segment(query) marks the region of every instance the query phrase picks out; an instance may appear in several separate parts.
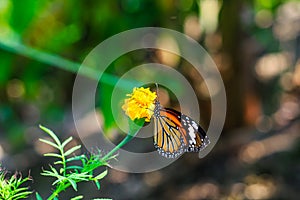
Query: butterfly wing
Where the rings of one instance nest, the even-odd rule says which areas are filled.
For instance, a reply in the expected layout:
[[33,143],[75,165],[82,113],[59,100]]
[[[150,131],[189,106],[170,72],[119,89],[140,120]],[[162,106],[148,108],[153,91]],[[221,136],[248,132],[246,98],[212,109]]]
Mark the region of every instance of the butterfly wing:
[[186,145],[185,152],[198,152],[205,148],[210,142],[203,128],[195,121],[189,117],[183,114],[181,116],[181,125],[187,134],[185,135],[186,139]]
[[205,132],[202,127],[189,117],[184,115],[177,111],[169,108],[163,108],[159,105],[157,105],[154,113],[155,119],[155,127],[154,142],[155,146],[160,154],[168,158],[175,158],[184,152],[197,152],[203,149],[209,144],[209,140]]
[[156,114],[154,119],[155,125],[154,144],[160,154],[168,158],[174,158],[180,155],[184,152],[184,148],[185,144],[183,134],[182,136],[182,131],[180,125],[180,119],[171,112],[168,111],[168,109],[160,109],[158,115]]

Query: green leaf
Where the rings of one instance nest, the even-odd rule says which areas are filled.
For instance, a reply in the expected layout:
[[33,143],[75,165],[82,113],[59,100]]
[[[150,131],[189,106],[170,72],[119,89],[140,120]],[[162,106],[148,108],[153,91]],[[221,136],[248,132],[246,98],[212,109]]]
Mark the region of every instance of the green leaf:
[[61,165],[59,164],[63,165],[63,161],[59,161],[61,160],[54,162],[55,165]]
[[104,122],[104,129],[106,133],[109,129],[110,129],[116,125],[115,119],[114,117],[111,109],[110,106],[105,106],[111,104],[111,94],[112,94],[115,87],[114,87],[116,82],[115,82],[111,85],[103,84],[102,80],[100,80],[100,88],[98,95],[97,93],[99,99],[98,102],[101,102],[101,110],[103,114],[105,119]]
[[105,171],[93,178],[96,180],[99,180],[103,178],[108,174],[108,170],[106,169]]
[[68,181],[72,186],[75,191],[77,191],[77,186],[76,182],[70,179],[67,179]]
[[54,147],[54,148],[59,149],[59,147],[54,143],[50,141],[43,139],[40,138],[39,140],[42,142]]
[[81,148],[81,145],[79,145],[74,147],[73,147],[64,153],[65,156],[67,156],[73,153],[77,150]]
[[87,157],[84,155],[80,155],[78,156],[74,156],[67,159],[66,158],[66,162],[77,161],[83,161],[87,160]]
[[59,174],[55,168],[50,165],[50,168],[54,173]]
[[71,140],[72,142],[73,137],[72,139],[72,136],[70,137],[63,142],[61,146],[62,146],[63,149]]
[[36,192],[36,199],[39,200],[43,200],[41,196],[40,196],[38,192]]
[[11,67],[12,59],[15,56],[7,52],[2,51],[1,53],[2,55],[0,61],[0,86],[4,88],[11,76],[11,74],[13,70]]
[[88,172],[84,172],[84,173],[77,174],[75,173],[69,174],[71,175],[67,178],[70,179],[78,181],[87,181],[92,178],[92,175],[88,174]]
[[95,183],[98,190],[100,190],[101,186],[99,181],[98,180],[94,180]]
[[58,173],[53,173],[55,172],[44,170],[46,171],[44,171],[40,174],[44,176],[48,176],[55,177],[56,178],[60,176]]
[[81,170],[84,168],[80,166],[69,166],[65,168],[68,170],[73,170],[78,169],[76,170]]
[[41,128],[41,129],[52,137],[58,146],[61,146],[61,143],[57,136],[56,136],[54,132],[53,132],[49,129],[41,125],[38,126]]
[[8,178],[6,178],[6,172],[4,171],[0,171],[0,199],[11,199],[9,200],[16,199],[24,199],[28,197],[28,196],[34,192],[28,190],[30,189],[27,187],[20,187],[22,184],[30,180],[32,180],[28,177],[24,178],[23,179],[21,174],[16,172],[16,173]]
[[[33,193],[30,191],[21,192],[20,190],[16,190],[14,191],[18,194],[13,195],[11,198],[15,200],[19,199],[23,199],[30,195],[31,194]],[[24,188],[22,189],[28,190],[28,188]]]
[[13,0],[10,2],[13,9],[12,10],[10,18],[10,23],[14,31],[21,35],[24,31],[28,30],[28,28],[32,22],[38,14],[43,9],[43,5],[45,5],[45,2],[41,1],[41,2],[33,0],[21,1],[15,0]]
[[83,199],[83,195],[79,195],[79,196],[74,197],[69,200],[78,200]]
[[[47,140],[41,140],[44,142],[58,149],[59,149],[60,153],[47,153],[43,155],[49,156],[61,159],[54,162],[55,165],[63,165],[59,168],[55,168],[49,164],[51,170],[43,170],[41,175],[56,178],[52,184],[55,188],[52,195],[51,194],[51,199],[55,199],[54,195],[59,195],[63,191],[71,187],[77,192],[77,184],[84,181],[88,182],[90,181],[94,181],[98,189],[100,189],[100,184],[99,180],[103,178],[107,175],[108,171],[107,169],[95,177],[93,177],[94,171],[98,167],[108,164],[101,159],[101,155],[99,150],[99,155],[91,154],[89,157],[85,155],[74,156],[67,158],[65,158],[81,148],[81,145],[74,146],[64,152],[64,147],[71,142],[73,138],[70,137],[61,143],[58,137],[53,132],[46,128],[42,126],[39,127],[43,130],[49,134],[57,144]],[[72,198],[74,200],[84,198],[80,195]],[[68,163],[66,162],[71,162],[73,161],[82,161],[80,162]],[[36,194],[38,200],[38,195],[40,194]]]
[[63,176],[59,176],[61,177],[55,177],[58,179],[56,180],[52,183],[52,185],[61,184],[59,185],[64,185],[65,184],[64,181],[68,179],[67,178]]
[[[25,187],[21,188],[15,189],[16,192],[22,192],[28,190],[30,188]],[[18,184],[18,186],[19,186],[19,185]]]
[[45,153],[44,156],[50,157],[54,157],[61,158],[63,157],[59,154],[53,153]]

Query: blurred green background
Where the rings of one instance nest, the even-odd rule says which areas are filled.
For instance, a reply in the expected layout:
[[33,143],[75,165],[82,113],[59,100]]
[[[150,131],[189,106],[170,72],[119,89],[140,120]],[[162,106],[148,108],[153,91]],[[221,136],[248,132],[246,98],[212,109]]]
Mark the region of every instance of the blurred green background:
[[[22,171],[25,176],[31,168],[31,174],[35,180],[31,186],[45,196],[51,192],[46,186],[51,181],[39,176],[40,169],[48,165],[48,161],[41,156],[45,149],[37,140],[43,136],[37,125],[42,124],[52,129],[63,139],[71,135],[76,136],[71,109],[73,83],[78,67],[90,50],[107,38],[113,35],[129,29],[148,26],[169,28],[186,34],[199,42],[209,53],[219,68],[225,84],[227,97],[227,115],[224,130],[214,150],[204,159],[199,160],[196,154],[188,154],[183,156],[170,166],[156,172],[141,174],[130,174],[110,169],[98,194],[94,190],[90,184],[83,184],[80,191],[86,198],[99,197],[109,197],[115,199],[296,199],[300,194],[300,142],[299,138],[300,102],[300,2],[285,0],[226,0],[222,1],[214,0],[135,0],[67,1],[51,0],[45,1],[25,0],[0,0],[0,161],[5,169]],[[201,105],[200,109],[205,111],[202,124],[209,124],[210,102],[204,82],[193,76],[193,68],[186,68],[184,62],[172,54],[155,50],[151,51],[138,51],[134,54],[122,56],[106,71],[119,77],[132,67],[142,63],[155,62],[166,64],[182,72],[194,87]],[[102,84],[98,110],[103,114],[106,127],[111,129],[115,126],[109,115],[109,95],[113,86]],[[161,45],[177,46],[176,41],[162,38]],[[62,199],[68,198],[68,191]]]

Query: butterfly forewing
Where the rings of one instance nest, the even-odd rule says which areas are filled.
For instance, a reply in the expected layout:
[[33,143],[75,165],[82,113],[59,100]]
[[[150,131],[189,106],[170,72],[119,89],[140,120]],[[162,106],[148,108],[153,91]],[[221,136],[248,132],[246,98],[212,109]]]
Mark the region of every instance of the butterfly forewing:
[[172,116],[168,113],[166,109],[161,109],[159,112],[159,117],[155,117],[155,128],[154,141],[155,145],[158,150],[159,153],[164,156],[169,158],[176,157],[182,153],[184,152],[184,144],[182,134],[178,125],[180,122],[176,117]]

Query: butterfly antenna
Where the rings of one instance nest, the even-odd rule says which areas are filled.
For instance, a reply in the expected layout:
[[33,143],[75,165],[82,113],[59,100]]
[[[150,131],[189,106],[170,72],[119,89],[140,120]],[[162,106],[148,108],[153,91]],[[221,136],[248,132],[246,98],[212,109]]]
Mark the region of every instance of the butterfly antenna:
[[156,91],[157,99],[159,99],[158,92],[158,85],[159,84],[155,83],[156,87]]

